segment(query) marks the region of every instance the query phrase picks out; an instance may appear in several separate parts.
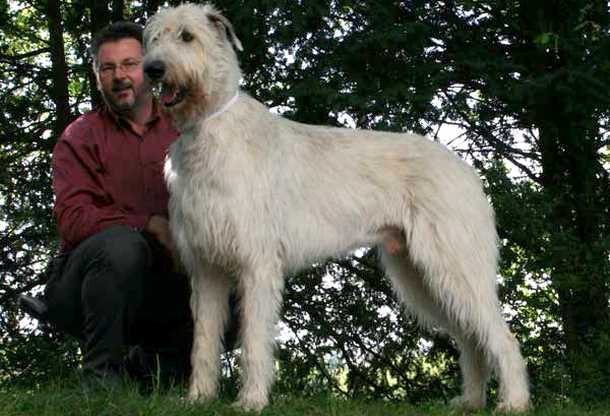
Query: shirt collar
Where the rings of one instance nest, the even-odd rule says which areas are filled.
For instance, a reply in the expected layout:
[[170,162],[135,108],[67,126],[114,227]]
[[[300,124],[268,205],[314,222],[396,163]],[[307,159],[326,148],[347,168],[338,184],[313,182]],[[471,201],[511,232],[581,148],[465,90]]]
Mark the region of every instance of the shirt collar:
[[[117,113],[104,102],[101,111],[109,117],[119,128],[127,129],[133,131],[129,122],[126,118]],[[146,123],[146,127],[149,128],[162,117],[162,110],[157,100],[153,96],[153,104],[151,116],[150,120]]]

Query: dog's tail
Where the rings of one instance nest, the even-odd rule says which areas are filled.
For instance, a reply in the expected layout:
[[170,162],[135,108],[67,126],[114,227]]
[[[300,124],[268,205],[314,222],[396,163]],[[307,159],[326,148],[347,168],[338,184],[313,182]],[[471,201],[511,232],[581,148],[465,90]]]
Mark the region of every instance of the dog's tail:
[[453,168],[451,172],[433,172],[414,194],[403,219],[408,256],[423,278],[431,293],[457,321],[467,326],[473,325],[470,307],[479,308],[475,305],[468,305],[473,302],[490,302],[489,307],[499,308],[496,294],[497,280],[498,242],[493,211],[482,189],[480,180],[474,171],[463,162],[456,158],[447,162]]

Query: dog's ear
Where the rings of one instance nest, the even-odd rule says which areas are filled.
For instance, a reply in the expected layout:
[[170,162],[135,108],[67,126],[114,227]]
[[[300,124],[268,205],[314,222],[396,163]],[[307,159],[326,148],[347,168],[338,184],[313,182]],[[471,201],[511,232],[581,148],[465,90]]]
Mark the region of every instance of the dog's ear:
[[217,27],[217,28],[221,33],[224,37],[228,33],[230,39],[235,46],[239,51],[243,51],[242,45],[240,41],[235,34],[233,26],[229,20],[225,17],[219,13],[209,13],[208,18],[213,25]]

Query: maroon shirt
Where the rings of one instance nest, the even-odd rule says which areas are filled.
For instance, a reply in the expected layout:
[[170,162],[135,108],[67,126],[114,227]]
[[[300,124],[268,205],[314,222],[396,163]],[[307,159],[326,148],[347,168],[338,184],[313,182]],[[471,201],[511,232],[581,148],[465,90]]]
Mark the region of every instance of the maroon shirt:
[[155,104],[154,116],[148,124],[146,131],[141,135],[134,132],[127,121],[118,117],[106,108],[95,110],[80,117],[68,126],[56,144],[53,154],[53,188],[55,196],[54,214],[64,248],[72,248],[86,238],[112,225],[124,225],[140,229],[145,227],[151,215],[155,214],[168,217],[168,193],[163,176],[163,166],[169,145],[178,137],[178,132],[171,126],[169,118],[158,110]]

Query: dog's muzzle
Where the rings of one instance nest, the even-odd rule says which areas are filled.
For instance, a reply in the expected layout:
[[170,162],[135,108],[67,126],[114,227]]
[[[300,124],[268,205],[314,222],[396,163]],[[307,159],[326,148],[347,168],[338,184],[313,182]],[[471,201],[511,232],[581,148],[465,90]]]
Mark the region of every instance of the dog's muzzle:
[[143,70],[150,80],[155,84],[160,84],[161,88],[159,96],[159,101],[167,108],[172,107],[183,101],[187,94],[187,90],[186,87],[167,82],[167,80],[164,80],[166,73],[166,66],[164,62],[160,60],[152,60],[144,64]]

